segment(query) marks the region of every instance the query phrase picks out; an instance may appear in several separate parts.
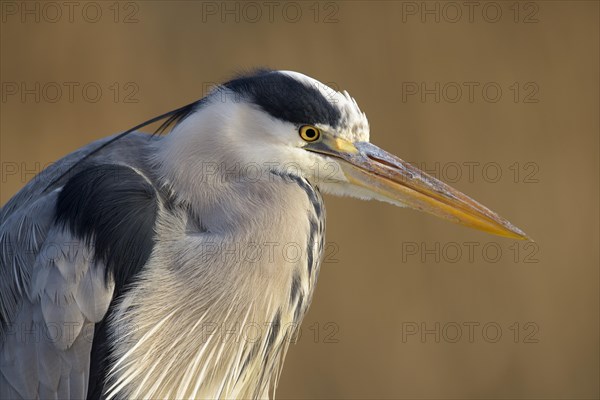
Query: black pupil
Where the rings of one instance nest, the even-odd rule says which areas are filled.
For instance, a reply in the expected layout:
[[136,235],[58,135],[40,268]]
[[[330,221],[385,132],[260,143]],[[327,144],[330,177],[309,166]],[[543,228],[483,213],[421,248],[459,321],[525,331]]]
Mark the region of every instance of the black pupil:
[[315,130],[311,128],[312,129],[307,129],[305,132],[306,137],[311,138],[317,137],[316,136],[316,132]]

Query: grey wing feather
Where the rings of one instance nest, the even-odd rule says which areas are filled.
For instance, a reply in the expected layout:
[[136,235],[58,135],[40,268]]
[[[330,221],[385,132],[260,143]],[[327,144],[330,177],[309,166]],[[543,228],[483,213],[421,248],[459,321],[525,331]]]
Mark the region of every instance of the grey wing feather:
[[[0,366],[3,383],[0,393],[2,398],[15,398],[15,393],[24,398],[84,398],[87,391],[90,357],[95,323],[104,317],[112,298],[114,286],[111,281],[105,286],[102,265],[92,265],[93,260],[82,256],[86,245],[68,234],[52,227],[38,253],[28,277],[23,279],[24,283],[30,282],[23,293],[18,293],[16,299],[16,314],[7,325],[0,348],[2,355]],[[13,300],[2,298],[3,303]]]
[[[107,138],[91,144],[67,156],[44,171],[30,182],[0,210],[0,398],[85,398],[87,393],[91,349],[95,324],[103,318],[113,297],[114,283],[110,280],[106,283],[104,277],[104,266],[95,262],[90,248],[54,222],[57,197],[68,176],[60,179],[46,191],[47,186],[75,164],[72,174],[84,167],[76,162],[111,138]],[[98,152],[81,164],[97,162],[128,164],[135,167],[146,145],[157,139],[147,135],[132,134]]]
[[[161,137],[134,132],[97,152],[81,163],[77,163],[117,135],[114,135],[98,140],[83,147],[69,154],[48,167],[30,181],[0,209],[0,226],[12,214],[40,198],[46,192],[48,185],[50,190],[62,187],[66,180],[91,163],[100,162],[109,164],[118,163],[138,168],[143,168],[144,153],[150,143],[159,141]],[[58,178],[67,173],[60,180]]]

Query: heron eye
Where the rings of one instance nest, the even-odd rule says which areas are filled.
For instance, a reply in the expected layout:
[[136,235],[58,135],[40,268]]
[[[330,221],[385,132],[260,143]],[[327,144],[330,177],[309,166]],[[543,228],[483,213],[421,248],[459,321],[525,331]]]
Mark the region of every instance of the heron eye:
[[305,125],[300,127],[299,131],[300,137],[304,140],[308,142],[313,142],[319,139],[320,137],[320,130],[317,128],[313,126],[309,125]]

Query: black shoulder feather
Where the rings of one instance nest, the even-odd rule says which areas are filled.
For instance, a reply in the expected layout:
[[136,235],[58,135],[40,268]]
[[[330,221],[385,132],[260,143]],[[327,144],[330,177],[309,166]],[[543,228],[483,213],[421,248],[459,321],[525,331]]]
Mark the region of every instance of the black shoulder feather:
[[73,176],[66,184],[59,195],[56,206],[56,222],[70,229],[75,236],[83,240],[93,248],[95,259],[101,261],[106,266],[106,277],[113,275],[115,282],[115,295],[119,294],[148,260],[154,245],[154,226],[158,209],[158,194],[150,182],[131,168],[123,165],[96,165],[87,168]]

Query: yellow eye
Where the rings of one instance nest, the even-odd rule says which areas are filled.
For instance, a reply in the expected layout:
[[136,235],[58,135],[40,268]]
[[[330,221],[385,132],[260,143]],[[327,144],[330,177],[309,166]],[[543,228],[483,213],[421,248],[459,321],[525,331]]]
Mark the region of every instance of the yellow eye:
[[313,126],[309,125],[304,125],[300,127],[299,132],[301,138],[307,142],[313,142],[319,139],[320,137],[320,130],[317,128]]

